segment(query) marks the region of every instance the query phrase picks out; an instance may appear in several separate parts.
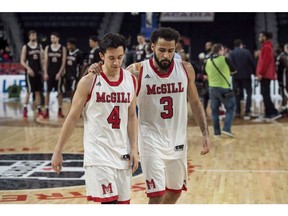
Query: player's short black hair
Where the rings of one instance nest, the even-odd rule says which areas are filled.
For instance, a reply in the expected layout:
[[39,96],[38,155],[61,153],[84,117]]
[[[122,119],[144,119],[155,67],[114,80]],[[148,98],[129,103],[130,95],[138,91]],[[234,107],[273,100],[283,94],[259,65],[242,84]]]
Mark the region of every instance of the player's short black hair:
[[141,36],[145,38],[145,35],[142,33],[138,33],[137,36]]
[[121,47],[122,45],[124,52],[127,46],[127,41],[123,35],[115,33],[106,33],[108,34],[104,35],[100,42],[99,47],[100,52],[103,54],[105,53],[108,48],[116,48]]
[[175,41],[175,44],[179,41],[180,35],[178,31],[172,28],[168,27],[161,27],[152,32],[150,39],[151,43],[155,44],[158,40],[160,38],[162,38],[168,41]]
[[27,34],[29,38],[31,34],[37,34],[37,32],[35,30],[30,30]]
[[76,46],[77,45],[77,41],[76,38],[71,37],[67,39],[67,43],[68,43],[72,44]]
[[243,43],[241,39],[235,39],[234,42],[234,47],[241,47],[239,46],[243,44]]
[[272,32],[262,31],[259,33],[262,34],[268,39],[272,39],[273,35]]
[[59,38],[60,38],[60,34],[57,32],[53,32],[49,35],[52,36],[53,35]]
[[93,35],[89,37],[89,39],[95,42],[99,42],[99,38],[95,35]]

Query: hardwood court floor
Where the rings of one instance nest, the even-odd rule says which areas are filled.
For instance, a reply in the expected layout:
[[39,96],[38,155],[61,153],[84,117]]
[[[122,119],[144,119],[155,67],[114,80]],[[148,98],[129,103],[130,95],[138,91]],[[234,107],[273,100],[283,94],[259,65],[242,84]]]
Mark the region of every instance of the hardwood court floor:
[[[194,121],[189,120],[188,133],[188,170],[189,178],[187,183],[188,191],[183,193],[178,202],[184,204],[222,204],[226,203],[235,204],[288,204],[288,140],[287,136],[288,122],[287,118],[277,122],[261,124],[249,123],[239,120],[233,128],[236,138],[215,138],[211,136],[212,145],[210,153],[204,156],[200,156],[201,148],[201,134]],[[6,118],[0,119],[0,164],[5,164],[3,158],[10,155],[24,155],[49,154],[53,152],[60,130],[59,126],[53,124],[39,123],[30,118],[25,123],[19,116],[12,119]],[[1,178],[4,168],[0,169],[0,204],[11,203],[67,203],[71,204],[78,203],[92,203],[85,200],[85,186],[70,186],[53,188],[33,189],[23,189],[23,182],[17,186],[15,190],[3,190],[4,186]],[[65,146],[64,153],[76,154],[81,155],[83,151],[82,143],[83,129],[80,123]],[[148,202],[145,192],[145,187],[142,174],[133,178],[132,196],[131,203],[139,204]],[[45,172],[52,173],[47,161],[42,167]],[[21,191],[17,187],[22,187]],[[214,131],[210,128],[210,132]]]

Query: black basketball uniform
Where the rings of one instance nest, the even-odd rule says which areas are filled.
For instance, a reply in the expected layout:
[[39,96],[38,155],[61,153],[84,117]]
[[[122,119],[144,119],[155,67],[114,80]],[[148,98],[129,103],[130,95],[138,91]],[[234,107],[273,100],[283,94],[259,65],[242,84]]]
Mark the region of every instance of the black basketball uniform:
[[48,48],[48,70],[47,70],[49,78],[47,84],[47,91],[50,92],[53,90],[54,87],[55,91],[62,92],[61,85],[62,87],[62,78],[61,76],[59,80],[54,79],[56,78],[56,75],[59,71],[61,67],[62,61],[63,51],[63,47],[62,45],[55,51],[52,50],[51,45]]
[[42,92],[43,90],[43,84],[41,72],[42,68],[41,67],[41,48],[39,44],[34,48],[31,48],[27,42],[26,47],[26,64],[32,69],[34,73],[34,77],[31,77],[26,71],[26,76],[25,76],[27,92],[29,92],[29,93],[37,91]]
[[80,76],[81,68],[82,68],[83,60],[82,52],[78,49],[77,49],[72,52],[68,51],[67,55],[66,66],[65,84],[65,88],[66,92],[70,92],[72,90],[76,90],[76,86],[79,80]]
[[101,61],[101,59],[99,55],[100,50],[98,49],[100,48],[95,48],[97,49],[92,49],[89,54],[88,59],[88,64],[89,66],[94,63],[99,63],[97,62]]
[[137,45],[136,48],[136,53],[135,51],[136,59],[135,57],[136,62],[140,62],[145,60],[146,58],[146,54],[147,44],[143,44],[145,45]]
[[286,53],[282,52],[277,56],[276,60],[276,64],[275,62],[276,66],[277,76],[279,84],[279,85],[282,89],[285,86],[287,89],[288,92],[288,85],[287,87],[288,82],[287,77],[288,72],[285,66],[281,62],[281,58],[288,58],[288,55]]

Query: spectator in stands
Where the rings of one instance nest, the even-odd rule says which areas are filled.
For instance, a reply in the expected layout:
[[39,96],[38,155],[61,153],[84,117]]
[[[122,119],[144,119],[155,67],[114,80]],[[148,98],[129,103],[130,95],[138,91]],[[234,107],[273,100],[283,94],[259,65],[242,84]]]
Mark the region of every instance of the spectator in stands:
[[136,47],[135,56],[136,54],[135,60],[136,62],[140,62],[146,59],[147,59],[147,54],[149,53],[148,50],[148,44],[146,43],[144,34],[140,33],[137,35],[137,39],[138,45]]
[[272,39],[272,33],[264,31],[262,31],[259,35],[258,39],[262,46],[260,52],[256,71],[258,80],[260,80],[261,90],[261,95],[262,93],[265,109],[265,118],[268,120],[275,120],[281,117],[281,114],[276,110],[274,105],[271,100],[270,91],[270,86],[271,80],[275,80],[277,79],[273,47],[272,42],[269,40]]
[[4,62],[12,62],[12,55],[10,49],[10,47],[9,46],[5,46],[5,48],[3,52],[2,57]]
[[244,88],[247,94],[245,108],[244,120],[249,120],[250,118],[251,111],[252,95],[252,80],[251,75],[255,73],[255,69],[256,67],[255,62],[252,56],[252,55],[247,49],[243,48],[243,44],[242,40],[238,39],[234,40],[234,50],[230,51],[229,58],[231,62],[235,67],[237,71],[237,72],[233,77],[233,88],[235,89],[239,89],[240,94],[236,96],[236,116],[240,116],[241,114],[241,93],[243,93]]
[[72,98],[76,89],[77,84],[80,79],[80,73],[82,69],[83,63],[83,57],[82,53],[77,47],[77,42],[75,38],[68,38],[67,41],[67,51],[68,49],[66,64],[65,83],[65,90],[71,99],[72,101]]
[[49,109],[50,93],[53,89],[58,92],[58,118],[64,118],[62,111],[63,94],[62,87],[63,85],[62,80],[62,76],[63,76],[65,71],[66,59],[67,53],[66,48],[59,43],[60,37],[60,36],[57,32],[53,32],[50,36],[51,44],[45,48],[45,56],[44,78],[47,82],[47,90],[46,94],[45,101],[46,112],[44,118],[49,118]]
[[[205,71],[208,77],[209,91],[210,99],[211,103],[212,119],[214,131],[214,135],[217,137],[222,134],[226,135],[231,138],[235,137],[231,130],[233,119],[234,119],[235,103],[234,95],[230,93],[230,89],[231,83],[230,85],[231,74],[235,73],[235,69],[229,59],[224,56],[224,48],[222,44],[217,43],[212,46],[212,54],[209,59],[207,59],[205,66]],[[224,126],[221,132],[220,129],[219,116],[219,108],[222,102],[225,106],[226,112],[226,116],[224,122]]]
[[[288,48],[288,44],[285,44],[284,46],[281,44],[279,44],[276,50],[276,69],[279,86],[280,93],[282,97],[282,109],[281,114],[287,116],[288,112],[287,99],[287,82],[288,76],[287,78],[288,72],[288,52],[287,54]],[[286,52],[283,50],[286,49]]]
[[29,109],[27,109],[31,92],[36,94],[35,95],[35,100],[38,110],[38,116],[43,116],[41,105],[41,99],[40,95],[43,91],[43,78],[42,80],[43,74],[43,51],[42,47],[37,41],[37,32],[31,29],[28,33],[29,42],[22,47],[21,58],[21,64],[26,70],[25,77],[27,92],[24,100],[23,117],[23,118],[27,118],[28,110]]

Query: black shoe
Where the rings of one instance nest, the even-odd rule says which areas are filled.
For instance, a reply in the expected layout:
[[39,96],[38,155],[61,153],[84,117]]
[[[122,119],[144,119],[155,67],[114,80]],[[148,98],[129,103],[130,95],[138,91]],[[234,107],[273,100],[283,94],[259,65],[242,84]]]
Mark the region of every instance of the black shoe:
[[268,121],[273,121],[278,119],[282,117],[282,114],[278,113],[276,114],[265,116],[265,119]]

